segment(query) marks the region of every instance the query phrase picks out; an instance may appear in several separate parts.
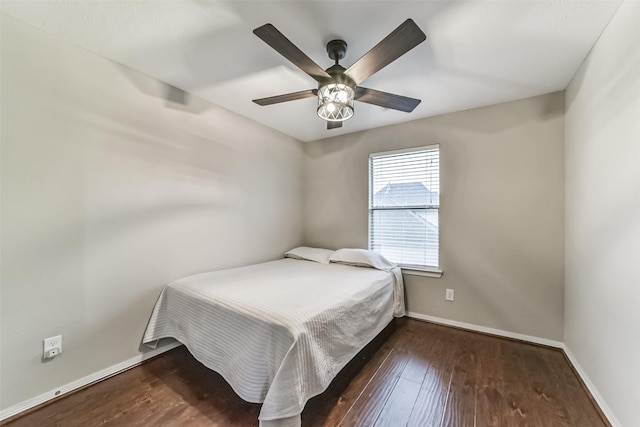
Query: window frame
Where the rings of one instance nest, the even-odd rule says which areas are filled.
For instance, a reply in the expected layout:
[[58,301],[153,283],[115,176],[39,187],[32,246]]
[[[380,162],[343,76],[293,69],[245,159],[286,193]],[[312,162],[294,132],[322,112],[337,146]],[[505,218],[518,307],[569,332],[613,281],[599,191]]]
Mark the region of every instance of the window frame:
[[[368,248],[373,251],[371,233],[373,212],[377,210],[389,210],[384,208],[373,208],[373,164],[372,159],[378,157],[438,149],[438,158],[440,161],[440,144],[436,144],[386,151],[370,153],[368,159],[368,221]],[[438,205],[410,206],[402,208],[393,208],[396,209],[409,210],[417,208],[424,209],[437,209],[438,213],[438,266],[399,264],[403,272],[412,275],[431,277],[441,277],[443,273],[441,269],[441,242],[440,199]],[[438,170],[438,181],[441,182],[440,163],[439,161]],[[438,190],[439,200],[441,193],[441,185]]]

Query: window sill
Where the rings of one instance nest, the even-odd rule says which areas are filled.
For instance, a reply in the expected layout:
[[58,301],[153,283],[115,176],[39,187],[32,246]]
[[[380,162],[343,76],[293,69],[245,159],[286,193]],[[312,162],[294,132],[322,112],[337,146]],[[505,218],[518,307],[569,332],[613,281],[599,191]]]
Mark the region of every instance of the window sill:
[[414,267],[404,267],[400,266],[403,274],[418,276],[437,278],[442,277],[443,271],[435,269],[418,269]]

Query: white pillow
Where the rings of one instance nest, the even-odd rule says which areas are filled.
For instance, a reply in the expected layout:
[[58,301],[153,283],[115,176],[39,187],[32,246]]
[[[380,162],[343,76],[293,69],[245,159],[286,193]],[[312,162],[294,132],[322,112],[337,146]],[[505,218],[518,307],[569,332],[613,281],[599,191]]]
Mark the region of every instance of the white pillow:
[[302,246],[300,246],[289,251],[284,254],[284,258],[289,258],[301,260],[307,260],[316,262],[324,264],[329,264],[329,260],[334,251],[332,250]]
[[397,265],[384,258],[381,254],[370,250],[360,249],[343,248],[336,251],[330,256],[330,262],[335,263],[339,263],[363,267],[370,267],[385,271],[388,271]]

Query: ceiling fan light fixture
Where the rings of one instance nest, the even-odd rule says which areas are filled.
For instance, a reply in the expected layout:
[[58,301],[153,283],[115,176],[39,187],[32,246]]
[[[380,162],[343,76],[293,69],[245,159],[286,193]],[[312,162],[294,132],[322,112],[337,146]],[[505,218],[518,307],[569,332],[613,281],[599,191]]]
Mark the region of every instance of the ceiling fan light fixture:
[[352,117],[354,113],[354,102],[355,92],[353,88],[346,84],[332,83],[320,87],[317,92],[318,100],[318,104],[317,113],[319,117],[327,121],[337,122],[344,121]]
[[252,100],[257,104],[262,106],[318,96],[317,115],[326,121],[327,130],[342,128],[342,122],[351,118],[354,114],[354,102],[357,91],[357,101],[405,112],[412,112],[421,100],[361,87],[361,83],[424,41],[427,37],[412,19],[406,20],[347,69],[338,63],[346,56],[347,44],[344,40],[335,39],[327,42],[327,52],[330,58],[335,61],[334,65],[324,70],[281,33],[272,24],[268,23],[253,30],[254,34],[316,81],[319,86],[318,90],[312,89]]

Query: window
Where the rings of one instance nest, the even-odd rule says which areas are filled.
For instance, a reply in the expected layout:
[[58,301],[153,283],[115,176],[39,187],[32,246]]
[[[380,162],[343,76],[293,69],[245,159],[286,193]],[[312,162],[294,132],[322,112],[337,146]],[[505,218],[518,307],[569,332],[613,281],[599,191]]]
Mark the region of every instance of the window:
[[422,270],[438,270],[439,263],[439,145],[432,145],[405,150],[371,154],[369,158],[369,248],[380,253],[388,259],[406,268]]

